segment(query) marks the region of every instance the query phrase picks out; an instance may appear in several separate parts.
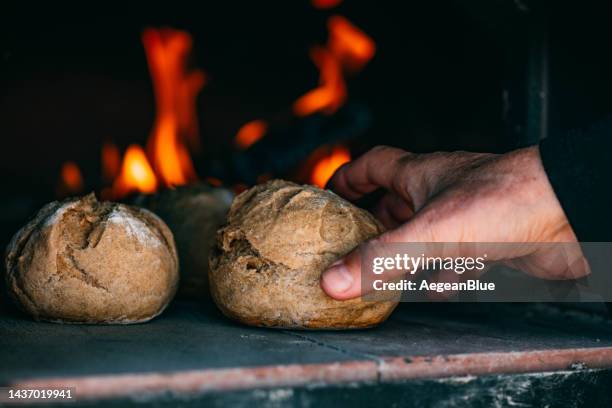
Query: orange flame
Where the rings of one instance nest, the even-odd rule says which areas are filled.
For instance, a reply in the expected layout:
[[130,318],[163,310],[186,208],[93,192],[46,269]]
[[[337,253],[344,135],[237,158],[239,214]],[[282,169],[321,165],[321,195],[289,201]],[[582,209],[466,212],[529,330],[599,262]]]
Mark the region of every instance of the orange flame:
[[112,143],[104,144],[102,150],[102,164],[103,176],[106,181],[114,181],[111,188],[106,189],[102,192],[105,197],[116,199],[135,191],[146,193],[153,193],[160,183],[167,186],[181,185],[198,179],[188,150],[199,150],[198,122],[196,112],[196,97],[206,81],[204,74],[201,70],[187,70],[187,60],[192,47],[192,40],[188,33],[171,29],[146,29],[143,33],[142,38],[154,89],[156,104],[156,118],[147,144],[148,160],[143,149],[137,145],[129,146],[121,162],[119,149]]
[[349,162],[351,158],[349,150],[342,146],[338,146],[333,148],[332,152],[328,155],[320,159],[315,165],[312,171],[310,182],[315,185],[324,188],[327,183],[337,169],[345,163]]
[[342,1],[343,0],[311,0],[312,4],[315,8],[322,9],[327,9],[335,7],[339,5]]
[[71,161],[63,163],[60,174],[60,182],[58,188],[58,195],[64,195],[75,194],[79,193],[83,190],[84,184],[83,177],[81,172],[77,164]]
[[374,41],[345,18],[341,16],[331,16],[328,21],[329,38],[326,47],[316,47],[311,50],[311,57],[320,72],[319,86],[294,101],[293,110],[297,116],[306,116],[318,112],[322,112],[326,114],[333,114],[347,100],[347,90],[343,73],[344,69],[354,72],[360,70],[374,56],[376,49]]
[[373,40],[361,30],[352,24],[349,20],[344,17],[335,15],[329,18],[328,23],[329,37],[328,46],[331,51],[342,63],[346,67],[352,71],[358,71],[373,58],[376,51],[376,46]]
[[148,29],[143,32],[142,38],[154,87],[156,102],[156,120],[147,147],[154,169],[164,184],[170,186],[185,184],[197,178],[187,147],[188,144],[194,150],[199,148],[197,115],[195,109],[195,100],[205,81],[204,73],[198,70],[187,71],[186,62],[192,47],[192,40],[188,33],[171,29]]
[[343,76],[341,67],[338,61],[331,52],[325,48],[320,47],[316,47],[311,50],[311,58],[320,71],[319,86],[304,95],[294,102],[293,109],[295,114],[299,116],[306,116],[319,111],[322,111],[327,114],[332,114],[345,102],[347,95],[346,87]]
[[124,156],[120,174],[113,184],[112,191],[114,197],[121,197],[136,191],[144,193],[153,193],[157,188],[157,179],[143,149],[137,145],[132,145],[128,147]]
[[262,138],[267,131],[268,127],[267,123],[262,120],[254,120],[243,125],[238,131],[235,138],[235,142],[238,147],[242,149],[246,149],[255,143]]
[[121,155],[118,147],[112,143],[108,142],[103,144],[102,149],[101,155],[102,169],[103,178],[105,181],[112,182],[118,175],[120,171],[121,165]]

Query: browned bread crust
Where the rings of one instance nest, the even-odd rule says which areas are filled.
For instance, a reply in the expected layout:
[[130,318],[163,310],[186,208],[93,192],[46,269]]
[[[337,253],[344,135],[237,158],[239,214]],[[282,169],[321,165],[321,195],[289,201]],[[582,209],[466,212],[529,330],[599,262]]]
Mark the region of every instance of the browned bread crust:
[[7,286],[12,297],[37,320],[77,323],[114,323],[123,324],[147,321],[161,313],[175,294],[178,282],[178,261],[172,233],[159,218],[149,211],[111,202],[98,202],[92,193],[86,197],[48,204],[25,226],[13,237],[6,254]]
[[328,266],[364,241],[383,232],[383,228],[377,220],[367,212],[358,208],[331,192],[308,185],[303,186],[280,180],[275,180],[243,192],[234,201],[228,214],[228,224],[218,231],[216,250],[211,257],[209,279],[212,296],[218,306],[228,317],[250,325],[293,328],[330,329],[364,328],[374,326],[384,321],[398,302],[367,302],[359,298],[346,301],[337,301],[325,294],[320,286],[320,275]]

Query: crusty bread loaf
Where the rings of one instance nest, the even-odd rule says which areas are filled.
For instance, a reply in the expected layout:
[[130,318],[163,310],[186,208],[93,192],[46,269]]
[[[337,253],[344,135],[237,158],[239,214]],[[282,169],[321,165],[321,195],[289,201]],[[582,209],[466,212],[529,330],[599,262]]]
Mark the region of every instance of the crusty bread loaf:
[[362,328],[374,326],[384,321],[398,302],[367,302],[359,298],[346,301],[337,301],[325,294],[320,286],[320,275],[328,266],[362,242],[383,232],[383,227],[367,212],[358,208],[331,192],[312,186],[303,186],[280,180],[275,180],[243,192],[233,202],[228,215],[228,224],[218,232],[217,247],[211,258],[209,277],[212,296],[219,308],[229,317],[250,325],[296,328],[329,329]]
[[81,198],[48,204],[24,227],[14,236],[7,249],[6,262],[8,289],[14,299],[37,320],[79,323],[132,323],[146,321],[161,313],[175,294],[178,282],[178,263],[174,241],[171,232],[159,218],[149,211],[111,202],[99,202],[93,194]]
[[210,252],[216,240],[216,231],[224,224],[233,196],[229,190],[218,187],[212,187],[205,184],[194,184],[194,185],[165,189],[152,195],[142,195],[136,198],[135,204],[150,210],[160,217],[172,231],[176,244],[179,257],[180,282],[178,294],[200,299],[209,294],[208,283],[208,272]]

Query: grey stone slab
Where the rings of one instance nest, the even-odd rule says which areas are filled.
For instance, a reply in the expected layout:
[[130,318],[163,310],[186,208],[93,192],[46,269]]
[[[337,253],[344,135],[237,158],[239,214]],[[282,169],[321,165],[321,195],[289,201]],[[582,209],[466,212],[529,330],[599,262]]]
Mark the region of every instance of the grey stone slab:
[[296,334],[347,352],[377,358],[393,356],[428,356],[485,352],[503,352],[612,346],[612,325],[606,317],[564,311],[552,306],[521,304],[426,304],[406,303],[400,305],[386,324],[375,330],[364,330],[344,333],[324,332],[304,332]]
[[295,331],[251,328],[233,323],[221,315],[216,309],[192,302],[178,301],[159,317],[146,324],[122,326],[68,325],[35,322],[25,316],[6,311],[0,312],[0,384],[34,378],[80,376],[129,373],[172,372],[181,370],[250,367],[277,365],[329,363],[355,360],[379,361],[381,357],[400,356],[428,356],[496,351],[500,352],[612,346],[612,327],[607,317],[564,311],[555,307],[526,305],[402,304],[386,323],[375,329],[352,331]]
[[0,384],[19,379],[65,376],[153,372],[167,372],[180,370],[285,364],[291,363],[298,364],[344,361],[355,358],[340,351],[325,347],[309,340],[293,336],[278,330],[270,330],[246,327],[233,323],[221,315],[216,309],[204,308],[196,303],[174,302],[161,316],[146,324],[118,326],[70,325],[35,322],[25,316],[5,313],[0,315]]

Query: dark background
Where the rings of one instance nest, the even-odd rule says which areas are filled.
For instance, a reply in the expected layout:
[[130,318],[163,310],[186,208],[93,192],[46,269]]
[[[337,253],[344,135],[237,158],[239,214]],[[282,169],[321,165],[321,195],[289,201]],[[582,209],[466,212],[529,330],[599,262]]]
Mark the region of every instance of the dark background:
[[[123,148],[132,143],[145,144],[154,119],[154,98],[140,35],[145,27],[169,26],[190,32],[194,41],[193,64],[206,72],[209,80],[197,101],[203,151],[195,160],[199,169],[207,169],[205,164],[233,153],[232,138],[241,125],[252,119],[269,119],[287,110],[295,99],[317,84],[318,72],[308,57],[309,47],[326,42],[326,19],[332,14],[342,14],[367,33],[377,42],[377,55],[358,76],[349,80],[349,99],[368,108],[372,121],[365,133],[348,141],[354,156],[377,144],[388,144],[419,152],[457,149],[502,152],[596,120],[612,110],[612,71],[610,14],[597,4],[508,0],[474,1],[447,0],[416,2],[346,0],[331,11],[314,9],[307,0],[277,1],[172,2],[115,5],[108,3],[69,5],[6,4],[0,16],[0,152],[2,229],[11,232],[43,203],[53,199],[61,163],[72,159],[82,168],[88,190],[100,187],[100,146],[107,139]],[[546,110],[541,109],[541,99],[546,98]]]

